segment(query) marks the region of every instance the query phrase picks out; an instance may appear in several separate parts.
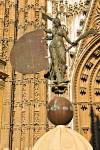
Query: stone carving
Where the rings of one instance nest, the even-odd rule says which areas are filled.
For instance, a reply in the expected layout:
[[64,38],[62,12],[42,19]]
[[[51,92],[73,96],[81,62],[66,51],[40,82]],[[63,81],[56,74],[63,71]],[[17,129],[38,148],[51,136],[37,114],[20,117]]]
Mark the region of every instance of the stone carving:
[[[13,81],[12,76],[12,69],[11,65],[9,61],[9,56],[13,43],[14,45],[15,23],[16,19],[14,14],[15,14],[16,9],[17,5],[16,5],[14,0],[7,0],[6,2],[1,0],[0,5],[0,17],[0,44],[1,51],[0,49],[0,54],[6,62],[5,70],[9,75],[5,83],[4,95],[3,100],[3,108],[4,108],[2,116],[3,117],[2,122],[2,126],[0,138],[1,140],[0,149],[5,149],[9,147],[9,142],[10,144],[9,138],[13,139],[11,144],[10,145],[10,150],[19,148],[17,149],[23,150],[33,146],[33,143],[40,137],[42,132],[45,132],[46,129],[40,130],[41,124],[45,129],[45,124],[46,116],[44,103],[43,102],[43,106],[38,107],[42,110],[40,111],[35,112],[34,106],[34,102],[35,104],[39,104],[39,100],[44,100],[45,102],[45,97],[46,93],[44,87],[40,88],[39,85],[43,84],[45,86],[44,80],[43,76],[40,82],[36,81],[40,78],[39,76],[29,75],[23,76],[23,75],[16,72],[15,86],[16,86],[15,92],[14,95],[14,106],[13,111],[14,115],[12,119],[13,119],[13,135],[9,135],[10,131],[10,123],[9,119],[11,114],[10,110],[11,104],[11,86]],[[40,13],[41,5],[45,5],[45,3],[40,4],[40,1],[36,0],[36,2],[29,0],[24,0],[26,1],[20,0],[21,1],[18,0],[18,14],[17,35],[17,39],[19,39],[23,34],[27,32],[32,31],[35,29],[35,19],[38,18],[38,13],[40,16]],[[38,119],[39,118],[39,126],[38,124],[39,131],[35,132],[34,131],[35,126],[34,124],[34,120]],[[38,113],[39,115],[44,114],[44,116],[43,116],[40,121],[40,117],[38,117],[37,119]],[[40,21],[40,17],[39,15],[38,23],[39,25]],[[32,8],[28,7],[28,5],[32,5]],[[41,93],[40,97],[39,98],[39,93]],[[36,11],[38,11],[37,15]],[[43,122],[44,124],[40,123]],[[34,3],[34,8],[33,6]],[[41,92],[44,91],[43,93]],[[27,142],[30,141],[29,143]]]
[[[79,110],[77,109],[75,109],[75,128],[79,131],[81,129],[85,131],[84,128],[85,127],[87,127],[89,128],[87,132],[86,138],[89,140],[90,132],[90,127],[91,125],[89,120],[90,116],[85,114],[86,110],[90,115],[90,108],[91,104],[92,104],[96,115],[100,116],[99,107],[100,103],[99,102],[100,88],[98,88],[99,82],[99,77],[100,63],[100,59],[98,56],[95,60],[95,56],[94,54],[98,49],[99,45],[100,47],[99,41],[100,37],[98,34],[99,38],[96,43],[95,41],[95,43],[91,49],[88,49],[86,55],[83,56],[80,61],[81,65],[78,65],[77,71],[78,69],[78,73],[75,78],[77,83],[78,84],[73,84],[75,95],[76,104],[77,104],[79,108]],[[85,122],[86,118],[84,121],[85,116],[86,117],[88,121],[86,124]],[[81,119],[80,115],[84,116],[82,120]],[[80,123],[78,122],[77,118],[78,119],[81,120]],[[79,82],[77,78],[77,77],[79,77]],[[80,103],[81,105],[81,107],[79,107]],[[84,135],[85,133],[83,132],[82,134]],[[80,92],[77,90],[80,89]],[[81,125],[80,126],[82,127],[79,127],[79,124]],[[90,62],[92,62],[92,66],[91,64]],[[75,104],[74,108],[76,106]],[[81,86],[84,85],[83,87]],[[90,51],[90,55],[89,53]],[[87,88],[88,86],[88,90]],[[86,105],[85,103],[86,101]],[[84,125],[85,123],[85,126]]]

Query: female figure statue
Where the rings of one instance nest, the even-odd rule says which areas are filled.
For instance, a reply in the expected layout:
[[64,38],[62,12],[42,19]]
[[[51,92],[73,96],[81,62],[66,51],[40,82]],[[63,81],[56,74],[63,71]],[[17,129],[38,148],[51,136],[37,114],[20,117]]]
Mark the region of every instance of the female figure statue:
[[54,82],[58,84],[63,83],[65,82],[64,77],[65,77],[66,67],[66,51],[64,43],[64,39],[70,44],[74,46],[75,45],[77,44],[72,42],[71,42],[67,35],[68,35],[68,31],[65,30],[62,26],[59,18],[57,17],[53,19],[53,24],[54,26],[52,30],[50,29],[46,30],[45,28],[45,32],[50,34],[52,36],[47,36],[48,41],[49,40],[52,40],[49,46],[50,55],[51,59],[51,62],[49,70],[44,76],[44,77],[54,81]]

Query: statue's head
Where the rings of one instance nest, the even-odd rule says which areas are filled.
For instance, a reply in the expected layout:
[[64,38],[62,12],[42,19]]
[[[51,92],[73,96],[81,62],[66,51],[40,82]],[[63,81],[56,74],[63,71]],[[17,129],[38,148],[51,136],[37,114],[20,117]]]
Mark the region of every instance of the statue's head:
[[61,25],[61,22],[59,18],[57,17],[53,19],[53,23],[55,27],[59,27],[57,26]]

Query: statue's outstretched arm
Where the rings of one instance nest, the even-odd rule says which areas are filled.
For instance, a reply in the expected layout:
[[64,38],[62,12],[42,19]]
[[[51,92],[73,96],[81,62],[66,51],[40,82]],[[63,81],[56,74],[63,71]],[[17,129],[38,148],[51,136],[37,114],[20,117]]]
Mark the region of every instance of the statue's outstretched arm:
[[68,43],[72,45],[73,45],[73,41],[72,43],[68,36],[65,37],[65,38]]
[[63,35],[65,39],[69,44],[73,45],[73,41],[72,43],[68,36],[68,32],[65,30],[63,30]]

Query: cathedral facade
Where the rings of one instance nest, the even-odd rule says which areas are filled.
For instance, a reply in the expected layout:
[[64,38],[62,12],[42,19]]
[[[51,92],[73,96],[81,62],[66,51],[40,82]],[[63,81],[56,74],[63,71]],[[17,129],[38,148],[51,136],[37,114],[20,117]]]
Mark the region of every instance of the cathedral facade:
[[[57,9],[60,13],[59,17],[63,26],[63,27],[67,29],[69,38],[73,41],[79,37],[83,33],[93,28],[99,33],[94,34],[89,36],[80,41],[78,45],[69,50],[66,54],[66,77],[70,82],[68,83],[67,90],[62,96],[66,97],[72,102],[74,110],[74,116],[73,120],[69,126],[77,131],[85,137],[89,141],[94,138],[95,139],[95,130],[94,130],[94,135],[92,134],[93,124],[95,124],[96,118],[100,119],[100,30],[100,0],[60,0],[62,1],[54,0],[1,0],[0,3],[0,150],[30,150],[34,144],[43,134],[49,130],[54,127],[47,118],[46,109],[47,104],[55,94],[51,90],[52,84],[48,81],[45,80],[44,76],[45,70],[35,74],[22,74],[13,69],[11,65],[10,58],[10,53],[13,46],[17,40],[25,34],[36,30],[41,28],[42,26],[46,28],[52,28],[52,22],[43,20],[42,15],[43,12],[51,17],[55,17]],[[66,49],[70,45],[66,44]],[[49,41],[47,44],[49,45]]]

